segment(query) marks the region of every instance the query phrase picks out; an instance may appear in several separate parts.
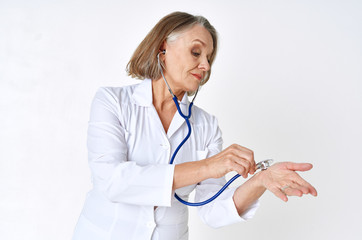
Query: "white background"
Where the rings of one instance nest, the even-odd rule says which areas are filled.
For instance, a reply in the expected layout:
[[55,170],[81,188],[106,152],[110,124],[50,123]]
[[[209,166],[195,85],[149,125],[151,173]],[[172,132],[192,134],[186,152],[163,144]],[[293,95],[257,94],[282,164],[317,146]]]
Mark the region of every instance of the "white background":
[[361,239],[362,123],[362,1],[290,1],[195,1],[85,1],[26,1],[0,0],[0,239],[62,240],[70,239],[86,195],[91,187],[89,169],[87,163],[86,134],[90,104],[97,88],[101,86],[121,86],[139,82],[126,76],[125,67],[135,48],[161,17],[173,11],[179,10],[206,16],[220,34],[220,47],[211,78],[198,95],[196,104],[218,117],[226,147],[234,142],[255,150],[256,161],[271,158],[280,161],[312,162],[314,170],[301,174],[316,187],[319,193],[318,197],[291,198],[286,204],[268,192],[260,199],[262,204],[253,220],[214,230],[203,224],[198,217],[195,209],[190,209],[190,240],[207,239],[295,239]]

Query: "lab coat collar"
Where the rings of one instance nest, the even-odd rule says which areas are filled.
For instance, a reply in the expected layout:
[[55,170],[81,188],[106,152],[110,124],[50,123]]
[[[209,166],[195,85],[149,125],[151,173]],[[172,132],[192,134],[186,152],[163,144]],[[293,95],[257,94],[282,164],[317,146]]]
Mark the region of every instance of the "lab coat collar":
[[[140,106],[148,107],[152,107],[153,105],[152,84],[151,79],[144,79],[141,83],[136,86],[134,92],[132,96],[133,100],[134,103]],[[186,91],[181,101],[177,101],[179,102],[181,111],[186,115],[188,115],[188,109],[190,104],[187,93]],[[176,116],[176,122],[179,122],[178,118],[184,122],[185,120],[180,116],[178,112],[176,112],[174,119]],[[194,122],[193,113],[192,111],[192,115],[189,120],[192,124]],[[171,125],[173,125],[172,122]]]
[[152,106],[152,87],[151,80],[149,79],[145,79],[140,83],[136,85],[134,92],[132,95],[133,102],[139,106],[150,107]]

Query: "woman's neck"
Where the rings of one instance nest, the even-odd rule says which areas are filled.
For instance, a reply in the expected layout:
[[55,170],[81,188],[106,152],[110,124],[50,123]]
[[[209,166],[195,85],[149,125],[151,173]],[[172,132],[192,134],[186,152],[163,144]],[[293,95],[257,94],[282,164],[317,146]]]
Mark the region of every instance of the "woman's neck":
[[[161,111],[162,111],[175,108],[174,102],[170,93],[165,83],[163,78],[162,77],[156,80],[152,80],[152,87],[153,105],[155,106],[156,110]],[[178,100],[182,100],[183,96],[184,96],[185,92],[180,90],[174,89],[170,83],[169,82],[171,89],[178,99]]]

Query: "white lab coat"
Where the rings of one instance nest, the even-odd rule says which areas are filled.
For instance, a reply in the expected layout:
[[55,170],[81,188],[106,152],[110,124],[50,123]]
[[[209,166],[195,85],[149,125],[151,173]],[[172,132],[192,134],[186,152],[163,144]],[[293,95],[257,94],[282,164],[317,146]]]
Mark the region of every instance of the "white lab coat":
[[[92,102],[87,140],[89,164],[92,175],[93,188],[87,195],[85,203],[74,232],[73,240],[188,240],[188,208],[174,198],[172,190],[174,165],[168,164],[175,149],[187,134],[188,130],[184,119],[176,113],[166,134],[152,102],[152,87],[151,80],[147,79],[138,84],[124,87],[103,87],[98,90]],[[173,164],[175,164],[207,158],[221,151],[222,147],[222,136],[216,118],[194,105],[191,119],[192,133],[189,139],[180,150]],[[232,199],[235,188],[227,190],[211,203],[198,208],[201,219],[210,226],[215,228],[247,220],[253,216],[258,206],[258,200],[245,212],[239,217]],[[224,178],[218,179],[209,179],[197,184],[178,189],[175,192],[184,199],[188,199],[188,194],[196,188],[195,201],[205,200],[218,191],[225,182]],[[189,103],[186,93],[179,105],[186,114]],[[159,207],[154,211],[154,205]]]

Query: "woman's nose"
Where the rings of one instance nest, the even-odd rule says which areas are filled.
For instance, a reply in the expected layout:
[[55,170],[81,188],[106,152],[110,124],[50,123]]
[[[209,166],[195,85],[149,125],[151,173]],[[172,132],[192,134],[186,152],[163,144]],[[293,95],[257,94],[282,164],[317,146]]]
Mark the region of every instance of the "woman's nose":
[[206,72],[210,70],[210,64],[207,58],[205,58],[199,65],[199,69],[200,69]]

